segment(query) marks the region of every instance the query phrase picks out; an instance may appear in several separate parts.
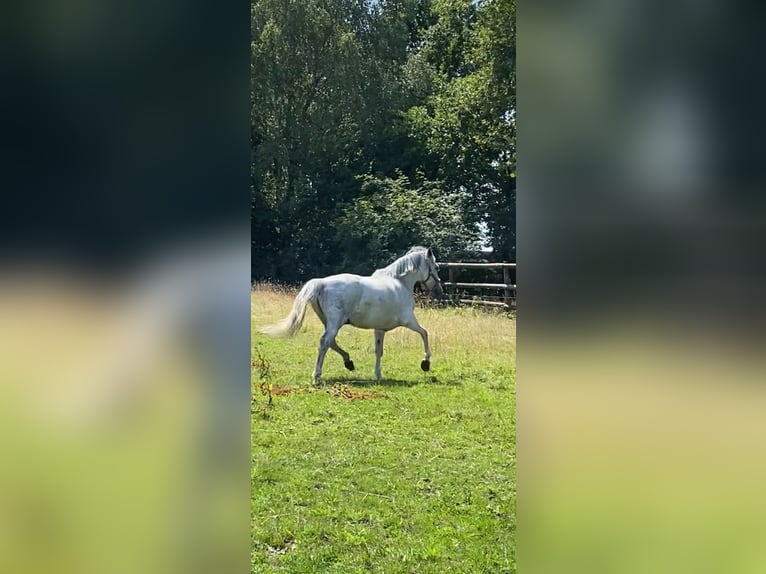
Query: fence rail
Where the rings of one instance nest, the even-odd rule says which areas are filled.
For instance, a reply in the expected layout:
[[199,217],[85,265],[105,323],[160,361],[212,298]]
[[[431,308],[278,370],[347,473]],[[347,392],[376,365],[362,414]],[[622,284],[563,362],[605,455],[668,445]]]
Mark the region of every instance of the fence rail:
[[443,268],[467,268],[488,269],[492,268],[515,269],[516,267],[516,263],[472,263],[468,262],[464,263],[456,262],[448,262],[444,263],[439,263],[439,266]]
[[[478,304],[498,307],[502,307],[508,310],[516,308],[516,284],[511,281],[511,271],[516,270],[516,263],[492,263],[448,262],[439,264],[441,269],[448,269],[448,280],[442,283],[447,289],[448,297],[454,302],[459,303]],[[495,269],[502,270],[503,276],[503,283],[456,281],[458,269],[477,269],[490,270]],[[458,289],[482,289],[502,291],[502,296],[494,297],[501,300],[490,300],[478,297],[473,299],[465,299],[465,293],[458,292]]]
[[460,287],[494,289],[515,289],[516,285],[512,284],[500,283],[480,283],[458,282],[453,282],[451,281],[442,283],[447,286],[451,286]]

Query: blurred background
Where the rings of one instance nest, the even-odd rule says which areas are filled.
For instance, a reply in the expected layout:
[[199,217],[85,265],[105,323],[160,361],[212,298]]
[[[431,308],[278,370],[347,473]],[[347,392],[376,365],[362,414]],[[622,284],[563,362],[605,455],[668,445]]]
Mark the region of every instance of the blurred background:
[[712,1],[650,3],[596,0],[567,3],[533,2],[518,7],[518,138],[520,166],[518,180],[519,339],[518,358],[519,564],[521,572],[761,572],[766,566],[763,483],[766,476],[766,402],[763,317],[766,171],[762,160],[763,102],[761,7]]
[[249,564],[249,164],[248,3],[136,2],[125,4],[45,0],[37,2],[7,2],[0,9],[0,60],[4,74],[0,94],[0,169],[3,173],[0,200],[0,472],[0,572],[178,572],[245,571]]

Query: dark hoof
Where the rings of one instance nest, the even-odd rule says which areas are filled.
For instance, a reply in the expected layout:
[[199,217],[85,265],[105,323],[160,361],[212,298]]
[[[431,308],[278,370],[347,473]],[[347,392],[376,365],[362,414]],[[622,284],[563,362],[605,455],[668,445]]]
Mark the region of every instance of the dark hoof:
[[350,371],[354,371],[355,370],[355,366],[352,360],[349,360],[343,363],[346,369]]
[[421,369],[426,372],[428,372],[430,369],[430,360],[423,360],[421,363]]

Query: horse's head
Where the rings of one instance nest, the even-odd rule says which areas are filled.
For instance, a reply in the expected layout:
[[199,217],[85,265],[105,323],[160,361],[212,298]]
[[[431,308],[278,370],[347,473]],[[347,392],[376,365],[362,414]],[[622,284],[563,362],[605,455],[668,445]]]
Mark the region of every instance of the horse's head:
[[432,297],[440,300],[443,295],[443,291],[440,279],[438,274],[439,268],[434,255],[432,249],[428,248],[425,253],[423,259],[423,264],[419,271],[422,277],[420,282],[429,292]]

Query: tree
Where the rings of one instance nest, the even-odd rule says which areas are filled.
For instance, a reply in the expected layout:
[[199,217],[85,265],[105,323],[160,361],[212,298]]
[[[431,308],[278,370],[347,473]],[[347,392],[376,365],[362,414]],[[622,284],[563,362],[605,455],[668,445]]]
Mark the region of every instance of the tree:
[[434,89],[424,103],[410,108],[407,113],[413,136],[424,142],[428,151],[440,158],[438,175],[449,189],[462,192],[466,197],[466,218],[476,224],[483,222],[488,226],[490,241],[499,257],[506,260],[515,256],[515,108],[515,0],[437,0],[432,6],[438,22],[426,31],[422,49],[411,56],[412,65],[429,68],[421,76],[429,76]]
[[[344,183],[353,182],[348,166],[360,132],[362,50],[361,37],[369,26],[365,0],[260,0],[252,6],[251,113],[252,136],[253,260],[259,273],[268,273],[290,280],[300,275],[303,263],[327,251],[306,237],[315,236],[319,229],[311,223],[328,220],[323,213],[332,210],[336,202],[343,199]],[[332,194],[323,192],[331,184],[336,184]],[[308,247],[315,247],[315,254],[305,252]],[[262,265],[269,258],[272,265]]]
[[515,14],[515,3],[497,0],[258,0],[251,9],[252,271],[253,277],[295,281],[340,271],[374,261],[383,264],[415,244],[432,243],[444,253],[457,257],[474,243],[480,222],[486,224],[494,247],[500,256],[509,257],[515,244],[515,157],[513,145],[515,97],[513,90],[513,34],[509,42],[503,23]]
[[362,177],[362,195],[347,205],[337,223],[338,240],[343,256],[343,268],[351,272],[366,274],[389,263],[415,245],[436,246],[438,258],[458,257],[475,245],[478,236],[462,221],[460,198],[444,193],[439,183],[425,180],[418,184],[411,183],[408,177],[401,173],[394,178],[377,178],[369,175]]

